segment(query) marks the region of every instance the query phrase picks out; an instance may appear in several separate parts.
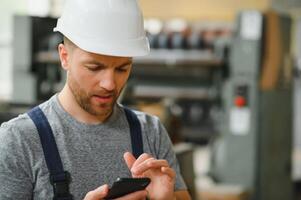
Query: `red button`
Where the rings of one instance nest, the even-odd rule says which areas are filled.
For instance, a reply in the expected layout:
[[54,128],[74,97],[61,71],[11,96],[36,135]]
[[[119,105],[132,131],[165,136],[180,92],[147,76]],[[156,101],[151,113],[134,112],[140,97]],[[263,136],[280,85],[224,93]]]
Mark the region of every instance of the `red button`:
[[245,97],[241,96],[237,96],[234,101],[234,104],[238,107],[242,107],[246,105],[246,101]]

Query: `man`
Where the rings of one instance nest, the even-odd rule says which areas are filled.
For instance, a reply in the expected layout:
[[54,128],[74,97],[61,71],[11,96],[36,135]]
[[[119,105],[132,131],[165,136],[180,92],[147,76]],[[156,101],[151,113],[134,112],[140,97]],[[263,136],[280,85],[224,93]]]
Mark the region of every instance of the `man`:
[[[132,133],[130,120],[127,120],[127,112],[125,108],[116,102],[130,74],[132,63],[132,57],[146,54],[149,50],[148,42],[143,29],[143,19],[136,0],[67,0],[64,12],[55,29],[64,35],[64,44],[59,44],[58,48],[61,65],[67,73],[66,83],[62,91],[30,112],[22,115],[2,125],[0,131],[0,200],[54,199],[58,200],[73,199],[96,200],[103,199],[107,196],[109,187],[117,177],[149,177],[151,181],[150,185],[144,190],[125,195],[117,199],[124,200],[132,200],[151,199],[158,200],[191,199],[181,176],[171,143],[165,130],[157,118],[135,110],[134,117],[138,119],[140,126],[144,153],[135,157],[133,149],[137,148],[131,139]],[[56,169],[64,170],[58,177],[53,175]],[[44,132],[52,132],[46,137]]]

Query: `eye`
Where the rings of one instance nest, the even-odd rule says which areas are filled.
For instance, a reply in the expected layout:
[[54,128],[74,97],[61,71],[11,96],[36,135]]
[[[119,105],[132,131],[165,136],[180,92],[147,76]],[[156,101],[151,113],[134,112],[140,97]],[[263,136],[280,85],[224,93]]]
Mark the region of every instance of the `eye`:
[[92,72],[99,70],[96,68],[88,68],[89,71],[94,71]]
[[129,65],[125,65],[127,66],[124,66],[116,68],[117,71],[120,72],[127,72],[129,68]]
[[126,72],[128,70],[124,68],[117,68],[117,71],[122,72]]
[[92,72],[100,70],[100,66],[96,65],[85,65],[85,69],[86,68],[90,71],[94,71]]

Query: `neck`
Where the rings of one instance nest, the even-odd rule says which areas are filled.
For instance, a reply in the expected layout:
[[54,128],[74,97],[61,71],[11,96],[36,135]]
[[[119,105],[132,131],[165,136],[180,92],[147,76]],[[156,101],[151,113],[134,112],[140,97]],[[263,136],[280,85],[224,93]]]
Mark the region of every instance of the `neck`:
[[89,124],[97,124],[102,123],[110,116],[99,116],[93,115],[89,113],[80,106],[77,102],[75,98],[68,85],[69,84],[65,84],[65,85],[61,92],[59,93],[58,98],[60,103],[65,110],[67,112],[78,121]]

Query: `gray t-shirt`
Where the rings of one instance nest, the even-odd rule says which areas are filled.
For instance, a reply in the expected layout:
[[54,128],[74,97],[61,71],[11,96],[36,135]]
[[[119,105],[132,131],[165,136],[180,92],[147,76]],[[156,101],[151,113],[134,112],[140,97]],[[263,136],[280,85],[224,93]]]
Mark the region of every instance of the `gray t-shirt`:
[[[72,179],[70,186],[70,190],[73,195],[75,200],[82,200],[86,193],[104,184],[111,184],[119,177],[130,177],[131,175],[123,159],[124,152],[128,151],[132,152],[129,128],[127,120],[121,105],[115,105],[113,113],[105,123],[97,125],[91,125],[79,122],[65,111],[58,101],[57,94],[40,106],[47,118],[53,131],[60,155],[63,163],[64,169],[70,172]],[[37,130],[34,124],[27,114],[23,114],[1,125],[0,132],[0,200],[21,200],[38,199],[49,200],[53,198],[53,189],[49,179],[49,174]],[[166,159],[177,174],[176,179],[175,190],[187,189],[180,174],[179,167],[175,155],[173,151],[171,142],[165,129],[156,117],[145,114],[141,112],[135,111],[141,123],[144,147],[144,151],[159,159]]]

